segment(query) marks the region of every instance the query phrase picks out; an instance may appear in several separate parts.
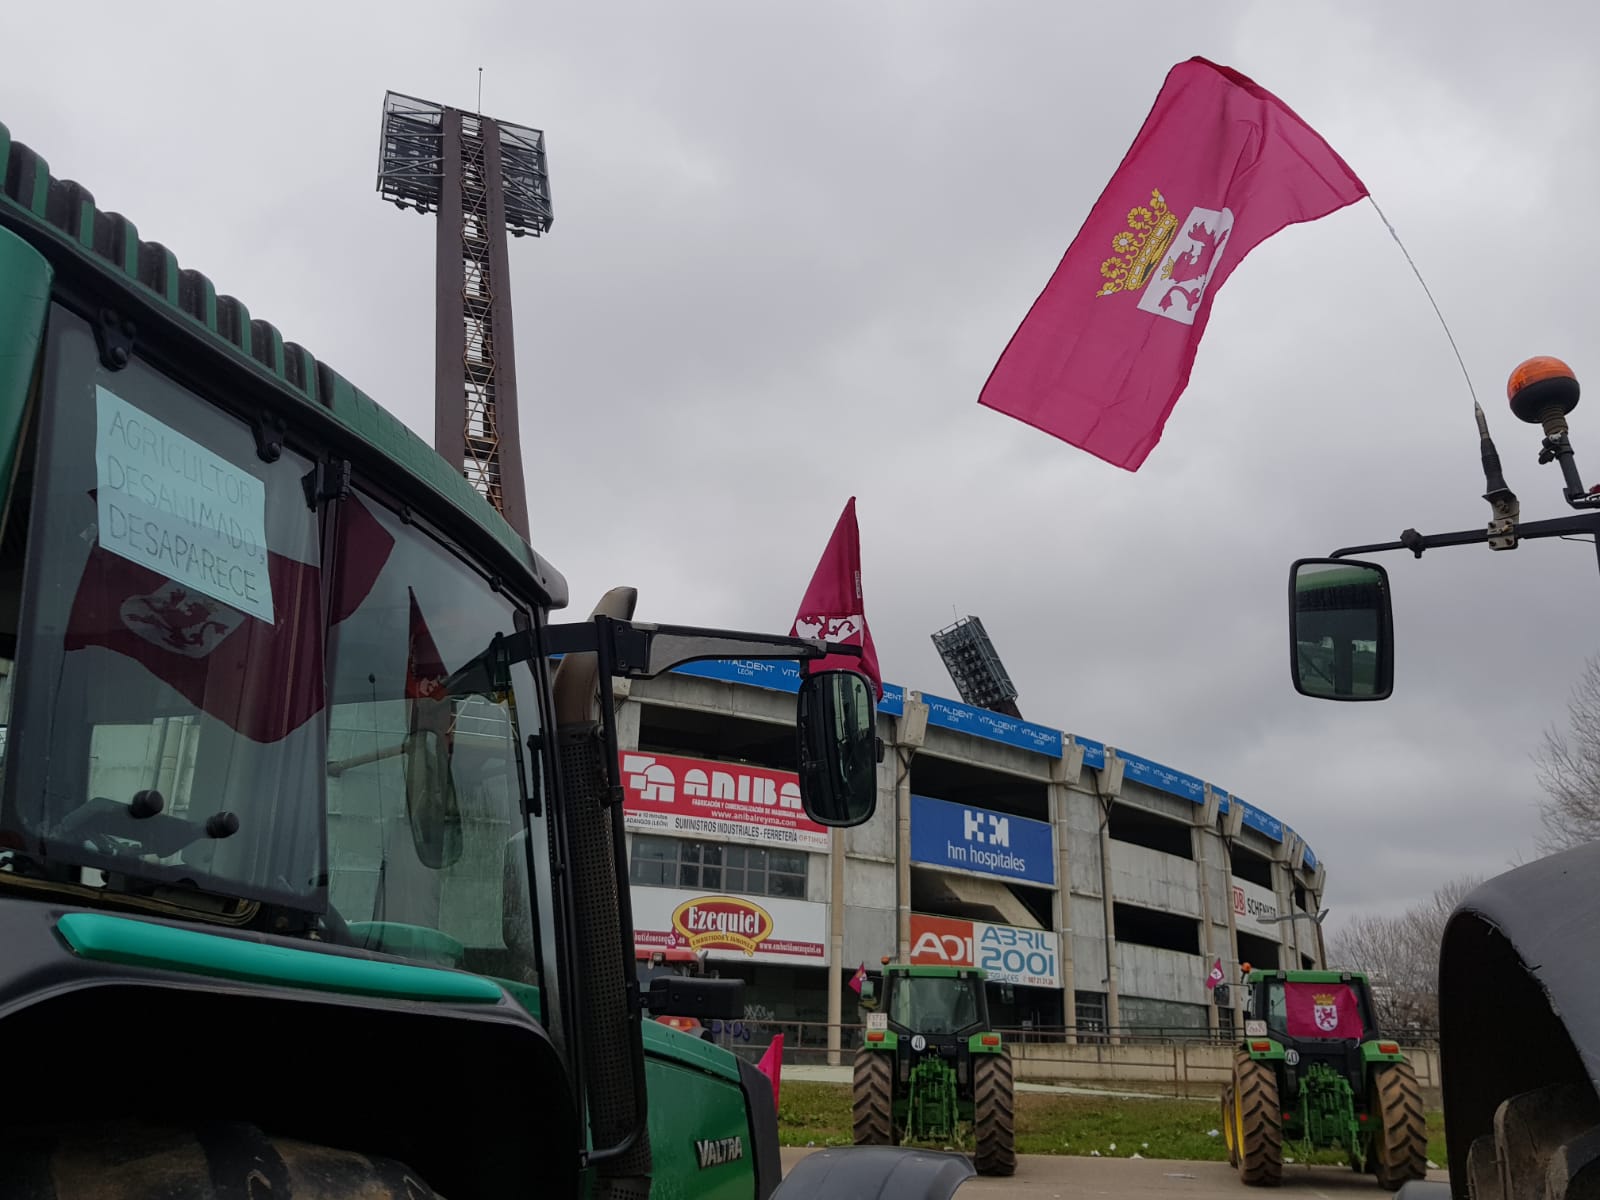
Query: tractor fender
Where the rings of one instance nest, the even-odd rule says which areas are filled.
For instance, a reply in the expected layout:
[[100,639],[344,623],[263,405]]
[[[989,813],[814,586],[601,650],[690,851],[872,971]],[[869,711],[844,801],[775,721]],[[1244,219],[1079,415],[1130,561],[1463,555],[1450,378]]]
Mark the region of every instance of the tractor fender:
[[800,1160],[788,1173],[770,1200],[925,1200],[948,1200],[966,1180],[977,1175],[970,1158],[958,1153],[883,1146],[854,1146],[819,1150]]
[[1447,923],[1439,951],[1440,1061],[1445,1119],[1449,1130],[1450,1187],[1457,1197],[1467,1196],[1467,1153],[1475,1138],[1493,1134],[1496,1109],[1508,1098],[1552,1085],[1577,1084],[1600,1091],[1600,947],[1600,905],[1593,886],[1600,869],[1600,843],[1590,843],[1510,870],[1481,884],[1458,904]]

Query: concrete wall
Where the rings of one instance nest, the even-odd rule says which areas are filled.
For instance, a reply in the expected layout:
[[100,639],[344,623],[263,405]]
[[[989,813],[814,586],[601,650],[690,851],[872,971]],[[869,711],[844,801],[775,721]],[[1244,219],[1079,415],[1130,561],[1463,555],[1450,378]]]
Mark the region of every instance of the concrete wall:
[[[1210,966],[1197,956],[1118,940],[1116,949],[1120,990],[1124,995],[1149,997],[1202,1006],[1208,1003],[1208,994],[1204,986],[1204,977]],[[1125,1015],[1124,1024],[1132,1024]]]
[[[1215,1096],[1231,1077],[1233,1044],[1178,1040],[1131,1044],[1043,1042],[1009,1042],[1018,1080],[1041,1083],[1120,1084],[1164,1094]],[[1437,1050],[1429,1047],[1403,1049],[1424,1091],[1426,1103],[1436,1104],[1440,1081]]]
[[1156,910],[1193,916],[1198,919],[1201,913],[1199,890],[1199,872],[1195,863],[1187,859],[1138,845],[1112,840],[1111,845],[1111,871],[1114,899]]

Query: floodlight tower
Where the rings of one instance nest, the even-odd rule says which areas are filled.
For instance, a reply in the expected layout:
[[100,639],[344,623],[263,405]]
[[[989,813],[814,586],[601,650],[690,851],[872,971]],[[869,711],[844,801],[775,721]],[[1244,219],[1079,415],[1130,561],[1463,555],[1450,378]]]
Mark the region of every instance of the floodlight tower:
[[461,471],[525,539],[529,536],[526,495],[520,449],[507,237],[538,236],[552,228],[553,218],[543,132],[396,93],[385,94],[377,187],[382,197],[405,209],[438,214],[436,259],[435,448]]
[[931,635],[937,649],[964,703],[1021,718],[1021,714],[1014,702],[1017,692],[979,618],[970,615]]

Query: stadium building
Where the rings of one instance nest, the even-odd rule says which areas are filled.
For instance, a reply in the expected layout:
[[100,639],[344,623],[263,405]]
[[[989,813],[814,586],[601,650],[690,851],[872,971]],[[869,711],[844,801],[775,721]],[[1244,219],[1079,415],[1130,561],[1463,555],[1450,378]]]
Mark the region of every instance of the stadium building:
[[1097,1039],[1123,1035],[1199,1036],[1233,1027],[1233,1011],[1216,1004],[1206,978],[1218,959],[1230,981],[1241,961],[1258,966],[1322,966],[1318,913],[1326,872],[1302,837],[1267,813],[1213,784],[1100,741],[886,683],[878,730],[885,744],[876,816],[853,830],[829,830],[808,822],[799,803],[792,721],[799,672],[793,663],[739,661],[694,663],[621,692],[620,749],[636,941],[641,947],[698,949],[720,975],[746,979],[747,1015],[756,1022],[827,1022],[836,1049],[839,1025],[858,1021],[850,977],[887,956],[927,963],[974,963],[988,970],[991,1013],[998,1027]]

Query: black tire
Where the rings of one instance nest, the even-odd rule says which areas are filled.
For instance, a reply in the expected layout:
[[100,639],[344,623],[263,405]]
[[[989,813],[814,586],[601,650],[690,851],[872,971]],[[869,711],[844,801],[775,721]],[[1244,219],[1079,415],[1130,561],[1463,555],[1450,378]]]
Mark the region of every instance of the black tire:
[[1009,1051],[1003,1049],[997,1054],[973,1055],[974,1128],[975,1142],[974,1165],[980,1175],[1008,1176],[1014,1174],[1016,1159],[1014,1145],[1014,1070]]
[[1234,1073],[1235,1113],[1235,1135],[1238,1145],[1237,1168],[1242,1181],[1249,1186],[1279,1186],[1282,1179],[1282,1131],[1276,1075],[1268,1064],[1254,1060],[1242,1050],[1236,1052]]
[[852,1117],[854,1142],[858,1145],[893,1145],[896,1141],[893,1125],[894,1056],[887,1052],[870,1050],[863,1047],[856,1051],[853,1074]]
[[1377,1125],[1373,1132],[1372,1164],[1379,1185],[1392,1192],[1409,1181],[1425,1179],[1427,1167],[1427,1144],[1426,1121],[1420,1088],[1410,1063],[1398,1062],[1376,1071],[1371,1111]]
[[1468,1193],[1472,1200],[1501,1200],[1503,1194],[1496,1153],[1495,1139],[1491,1133],[1476,1138],[1470,1143],[1467,1158]]
[[1227,1159],[1230,1167],[1238,1168],[1238,1152],[1236,1126],[1233,1108],[1233,1089],[1230,1085],[1223,1088],[1221,1095],[1221,1129],[1227,1151]]
[[395,1160],[270,1135],[247,1123],[220,1122],[185,1128],[129,1123],[90,1125],[27,1136],[7,1146],[7,1196],[22,1200],[68,1200],[93,1195],[98,1200],[154,1200],[174,1196],[204,1200],[261,1195],[277,1200],[347,1200],[355,1195],[374,1200],[438,1200],[438,1195],[415,1171]]
[[[1600,1175],[1600,1100],[1588,1082],[1547,1085],[1508,1097],[1497,1106],[1493,1121],[1493,1133],[1474,1140],[1469,1150],[1469,1172],[1475,1184],[1482,1180],[1476,1194],[1507,1199],[1527,1195],[1570,1200],[1595,1196]],[[1490,1189],[1487,1179],[1495,1178],[1498,1186]]]

